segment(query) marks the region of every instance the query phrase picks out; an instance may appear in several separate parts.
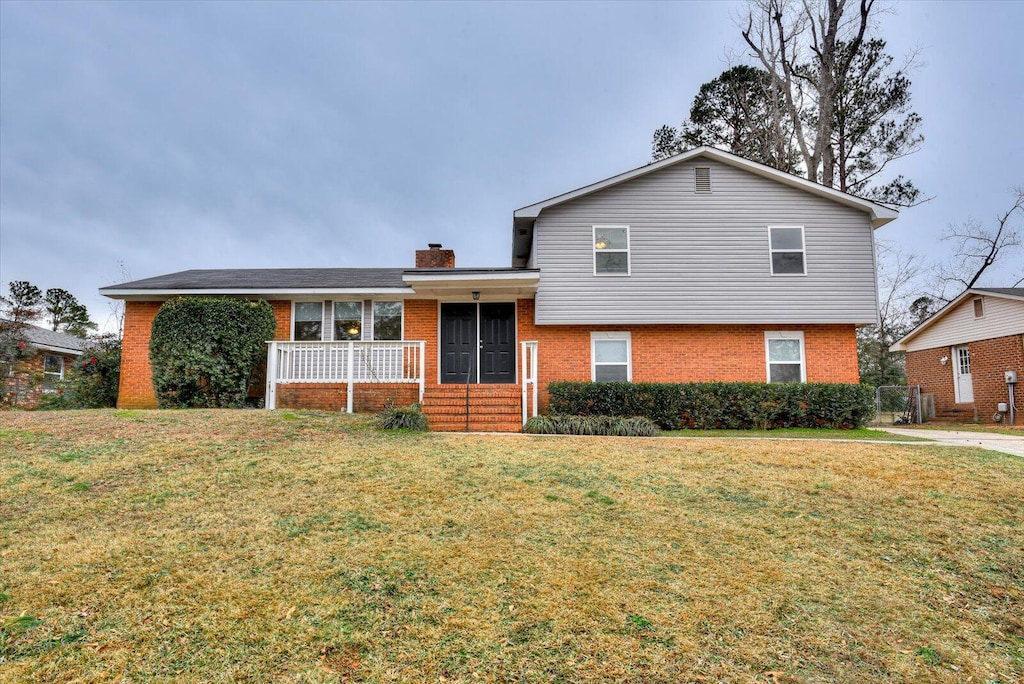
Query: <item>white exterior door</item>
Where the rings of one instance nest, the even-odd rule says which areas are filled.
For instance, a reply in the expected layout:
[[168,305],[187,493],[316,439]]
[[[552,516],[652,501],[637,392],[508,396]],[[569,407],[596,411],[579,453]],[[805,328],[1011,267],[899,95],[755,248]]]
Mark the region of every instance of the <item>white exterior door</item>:
[[953,348],[954,381],[955,391],[955,399],[956,403],[974,403],[974,398],[969,349],[967,346]]

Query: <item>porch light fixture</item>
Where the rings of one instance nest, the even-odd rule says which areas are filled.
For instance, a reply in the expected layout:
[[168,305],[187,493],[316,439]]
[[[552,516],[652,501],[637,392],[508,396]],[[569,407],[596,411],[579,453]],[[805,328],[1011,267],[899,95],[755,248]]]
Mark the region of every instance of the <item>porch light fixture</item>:
[[480,292],[478,291],[473,291],[472,294],[472,299],[477,302],[480,298]]
[[947,365],[949,360],[948,356],[942,356],[940,360],[941,365],[945,366]]

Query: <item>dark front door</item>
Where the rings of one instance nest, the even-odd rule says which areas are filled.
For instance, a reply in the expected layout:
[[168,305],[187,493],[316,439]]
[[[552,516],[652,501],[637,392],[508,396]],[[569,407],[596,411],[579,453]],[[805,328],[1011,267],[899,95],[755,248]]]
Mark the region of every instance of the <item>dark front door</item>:
[[477,304],[441,304],[441,379],[441,383],[458,383],[465,384],[472,374],[475,383],[477,362]]
[[484,383],[516,383],[515,364],[515,305],[511,303],[497,303],[495,304],[480,304],[480,371],[479,382]]
[[515,305],[511,303],[487,304],[441,304],[440,331],[440,383],[516,383],[515,327]]

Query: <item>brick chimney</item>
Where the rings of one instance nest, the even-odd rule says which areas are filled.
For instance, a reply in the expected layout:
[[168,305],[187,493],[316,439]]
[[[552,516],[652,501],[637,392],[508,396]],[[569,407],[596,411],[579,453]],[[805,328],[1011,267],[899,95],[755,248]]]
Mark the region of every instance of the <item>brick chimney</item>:
[[417,250],[415,254],[415,268],[455,268],[455,254],[453,250],[447,249],[442,249],[441,243],[429,243],[427,250]]

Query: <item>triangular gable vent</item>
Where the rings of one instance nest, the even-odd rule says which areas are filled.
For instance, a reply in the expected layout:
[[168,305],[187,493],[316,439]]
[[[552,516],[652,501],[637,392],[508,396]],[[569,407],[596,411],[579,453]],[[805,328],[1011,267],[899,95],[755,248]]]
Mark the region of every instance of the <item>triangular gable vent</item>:
[[695,167],[695,192],[700,193],[711,193],[711,176],[709,167]]

